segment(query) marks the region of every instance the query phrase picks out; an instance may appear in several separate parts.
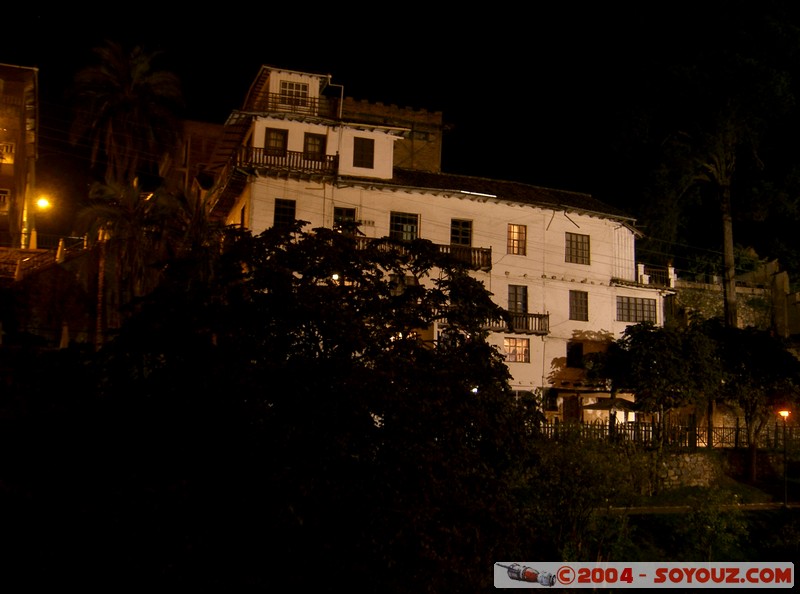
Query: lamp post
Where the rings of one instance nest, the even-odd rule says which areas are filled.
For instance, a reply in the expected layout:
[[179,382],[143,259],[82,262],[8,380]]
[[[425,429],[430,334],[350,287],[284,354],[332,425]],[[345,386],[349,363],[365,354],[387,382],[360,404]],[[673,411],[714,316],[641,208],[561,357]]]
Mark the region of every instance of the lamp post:
[[788,493],[787,454],[786,431],[786,426],[790,411],[785,409],[778,411],[778,414],[783,418],[783,461],[784,495],[784,508],[788,508]]
[[36,213],[45,211],[51,208],[52,204],[48,198],[41,196],[29,207],[27,199],[23,206],[23,223],[22,248],[37,249]]

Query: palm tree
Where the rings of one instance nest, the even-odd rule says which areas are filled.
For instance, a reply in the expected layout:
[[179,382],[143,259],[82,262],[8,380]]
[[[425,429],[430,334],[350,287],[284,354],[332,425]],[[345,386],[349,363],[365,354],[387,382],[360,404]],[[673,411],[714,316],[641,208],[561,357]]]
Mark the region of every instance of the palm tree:
[[149,53],[138,47],[127,53],[120,44],[110,41],[94,50],[100,63],[80,70],[76,76],[72,90],[75,110],[71,134],[73,144],[84,142],[90,150],[92,167],[96,169],[88,207],[79,213],[78,222],[98,249],[97,340],[99,344],[107,326],[118,326],[120,309],[152,289],[158,282],[160,269],[168,252],[169,234],[176,230],[172,223],[177,205],[163,189],[163,179],[180,137],[178,112],[183,103],[179,79],[171,72],[156,68],[155,61],[160,52]]
[[92,165],[102,168],[102,178],[106,183],[131,184],[140,176],[157,174],[175,147],[179,134],[177,114],[183,103],[180,81],[174,73],[156,68],[155,61],[161,52],[148,53],[139,46],[127,53],[120,44],[108,41],[104,46],[93,49],[100,59],[99,64],[82,69],[76,75],[72,89],[75,111],[70,137],[73,143],[88,142]]

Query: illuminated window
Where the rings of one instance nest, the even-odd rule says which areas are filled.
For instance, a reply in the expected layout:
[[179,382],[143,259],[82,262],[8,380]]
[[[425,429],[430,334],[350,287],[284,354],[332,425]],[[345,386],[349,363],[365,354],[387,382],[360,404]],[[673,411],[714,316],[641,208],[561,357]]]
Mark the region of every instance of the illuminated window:
[[507,248],[507,254],[526,255],[526,225],[510,224],[508,225]]
[[504,343],[505,357],[507,362],[521,362],[525,363],[530,362],[530,358],[529,339],[521,338],[504,338]]
[[354,140],[353,166],[372,169],[374,166],[374,139],[359,137],[355,137]]
[[578,234],[567,232],[565,235],[565,261],[571,263],[590,265],[590,243],[588,235]]
[[408,241],[417,239],[418,235],[419,219],[418,214],[398,212],[391,212],[390,217],[390,238]]
[[283,228],[291,226],[295,222],[296,212],[296,201],[284,199],[276,199],[275,204],[273,226],[277,228]]
[[588,321],[588,292],[569,290],[569,320]]
[[15,149],[15,144],[10,142],[0,142],[0,163],[12,164],[14,163]]
[[654,299],[627,297],[617,297],[617,320],[625,322],[656,322],[656,300]]

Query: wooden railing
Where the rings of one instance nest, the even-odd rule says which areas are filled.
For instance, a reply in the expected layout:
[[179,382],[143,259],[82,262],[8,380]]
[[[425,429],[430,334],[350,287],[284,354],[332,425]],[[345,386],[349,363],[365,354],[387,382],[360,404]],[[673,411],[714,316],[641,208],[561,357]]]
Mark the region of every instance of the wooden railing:
[[312,173],[330,175],[336,174],[338,166],[338,155],[312,155],[307,153],[294,151],[278,151],[257,147],[242,146],[238,150],[236,162],[237,166],[244,167],[267,168],[282,171]]
[[326,97],[312,98],[314,97],[296,97],[278,93],[269,93],[267,96],[267,111],[272,111],[286,113],[302,114],[319,117],[327,118],[338,119],[339,100],[334,98]]
[[521,334],[526,334],[545,335],[549,334],[549,314],[528,313],[524,314],[516,313],[511,313],[511,323],[507,325],[496,321],[487,323],[486,327],[490,330],[500,332],[507,332]]
[[[477,270],[487,271],[491,270],[492,264],[492,252],[491,248],[479,248],[438,244],[436,245],[440,253],[449,254],[459,261],[464,263],[472,269]],[[355,237],[356,249],[365,249],[371,242],[382,241],[380,239],[361,237]],[[399,246],[402,250],[402,244],[394,244]]]

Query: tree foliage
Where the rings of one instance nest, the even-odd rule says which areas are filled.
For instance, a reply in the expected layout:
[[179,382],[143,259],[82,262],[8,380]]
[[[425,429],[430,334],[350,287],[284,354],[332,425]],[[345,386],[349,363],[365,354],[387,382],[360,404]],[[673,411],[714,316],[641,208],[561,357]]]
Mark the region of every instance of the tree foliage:
[[166,158],[175,147],[178,136],[178,111],[184,106],[180,82],[175,74],[158,67],[159,52],[149,52],[138,46],[129,51],[117,42],[109,41],[93,50],[98,58],[98,63],[84,68],[77,73],[71,90],[75,114],[71,131],[72,143],[89,142],[92,164],[103,167],[98,181],[126,186],[145,176],[157,176]]
[[[271,229],[256,237],[240,232],[227,238],[211,279],[193,277],[194,266],[179,267],[99,355],[102,397],[136,418],[125,434],[152,456],[176,464],[192,495],[185,500],[186,511],[204,516],[188,537],[198,549],[182,560],[220,584],[240,581],[269,585],[280,575],[292,575],[295,584],[314,585],[319,573],[345,575],[371,592],[464,590],[488,587],[493,560],[522,554],[523,528],[515,524],[516,509],[512,492],[538,417],[534,410],[512,399],[504,359],[487,343],[481,321],[501,315],[483,287],[460,265],[423,240],[409,244],[380,239],[359,250],[348,236],[327,229],[298,229]],[[437,318],[447,330],[437,342],[423,332]],[[296,568],[306,560],[313,560],[315,571],[299,576]]]

